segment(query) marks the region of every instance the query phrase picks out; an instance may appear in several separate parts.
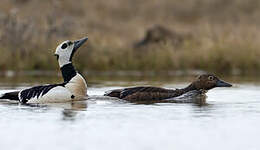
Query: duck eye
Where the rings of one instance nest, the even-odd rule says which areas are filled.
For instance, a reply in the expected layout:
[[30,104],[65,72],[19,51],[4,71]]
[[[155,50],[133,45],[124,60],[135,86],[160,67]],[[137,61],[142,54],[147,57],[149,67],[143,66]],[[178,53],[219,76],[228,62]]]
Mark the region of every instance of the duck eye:
[[60,47],[63,49],[67,48],[67,44],[65,43]]
[[213,76],[209,76],[208,79],[212,81],[214,78]]

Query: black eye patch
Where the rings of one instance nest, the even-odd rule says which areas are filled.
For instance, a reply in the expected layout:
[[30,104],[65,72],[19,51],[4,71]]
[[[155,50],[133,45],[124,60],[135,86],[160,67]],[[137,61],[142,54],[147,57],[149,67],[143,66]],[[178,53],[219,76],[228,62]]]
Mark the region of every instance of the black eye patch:
[[67,48],[68,45],[65,43],[60,47],[63,49]]
[[72,45],[73,44],[70,40],[68,43],[68,45]]

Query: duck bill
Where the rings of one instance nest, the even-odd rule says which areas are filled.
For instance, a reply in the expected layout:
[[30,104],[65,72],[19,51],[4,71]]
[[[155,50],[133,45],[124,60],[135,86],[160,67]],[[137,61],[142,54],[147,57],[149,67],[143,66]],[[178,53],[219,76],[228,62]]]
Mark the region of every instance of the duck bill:
[[72,53],[69,60],[70,60],[71,62],[72,58],[79,47],[83,45],[88,39],[88,37],[84,37],[86,38],[83,38],[79,40],[74,41],[74,47],[72,51]]
[[231,87],[232,85],[224,81],[220,80],[218,80],[216,84],[216,87]]
[[73,51],[75,51],[81,46],[88,40],[88,37],[84,37],[86,38],[83,38],[79,40],[74,41],[74,47]]

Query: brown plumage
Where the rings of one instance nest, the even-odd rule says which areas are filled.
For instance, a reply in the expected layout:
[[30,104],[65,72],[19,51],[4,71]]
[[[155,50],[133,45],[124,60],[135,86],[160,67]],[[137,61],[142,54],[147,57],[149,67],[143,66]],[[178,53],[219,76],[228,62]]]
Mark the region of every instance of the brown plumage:
[[190,91],[196,90],[199,91],[201,90],[206,91],[216,87],[228,87],[232,86],[232,85],[221,80],[217,77],[215,75],[209,74],[199,76],[194,82],[193,81],[190,85],[185,88],[179,89],[168,89],[157,87],[148,87],[150,86],[144,87],[145,86],[139,87],[135,87],[120,89],[113,90],[106,93],[105,96],[115,97],[132,102],[147,101],[159,101],[180,96]]

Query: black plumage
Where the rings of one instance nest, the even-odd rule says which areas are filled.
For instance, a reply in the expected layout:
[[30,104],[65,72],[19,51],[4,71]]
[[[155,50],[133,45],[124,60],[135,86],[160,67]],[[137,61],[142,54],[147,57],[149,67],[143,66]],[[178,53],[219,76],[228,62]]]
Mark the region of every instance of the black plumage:
[[8,99],[17,100],[18,102],[19,98],[18,97],[19,91],[13,91],[15,92],[11,92],[3,94],[0,98],[1,99]]
[[64,81],[65,82],[69,82],[75,75],[76,77],[77,72],[73,66],[72,63],[68,63],[70,64],[67,64],[60,68],[61,70]]

